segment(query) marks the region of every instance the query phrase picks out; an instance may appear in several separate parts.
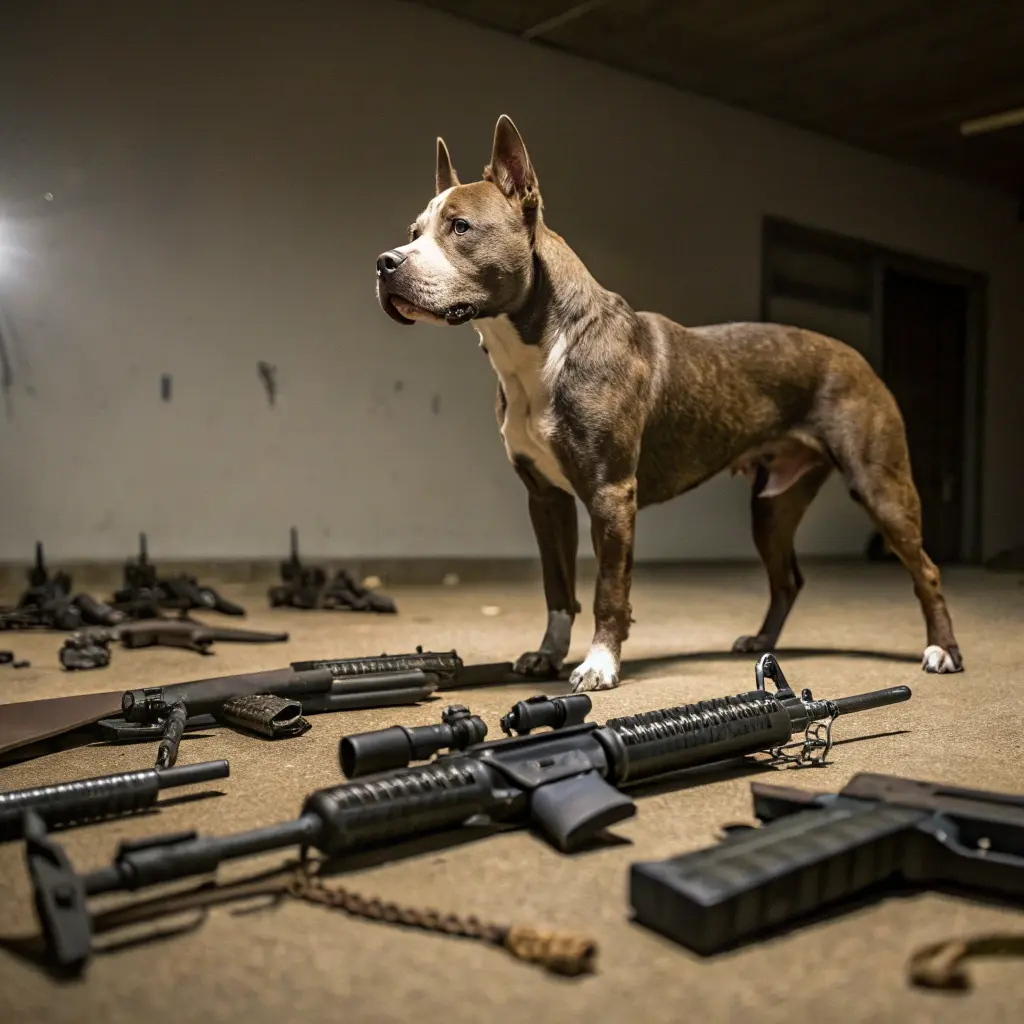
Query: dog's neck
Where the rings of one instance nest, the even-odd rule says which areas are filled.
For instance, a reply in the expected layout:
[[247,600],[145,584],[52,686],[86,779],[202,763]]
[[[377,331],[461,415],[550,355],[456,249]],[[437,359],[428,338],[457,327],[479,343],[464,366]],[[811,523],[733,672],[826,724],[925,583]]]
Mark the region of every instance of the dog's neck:
[[522,303],[508,317],[524,344],[541,346],[555,337],[568,337],[575,334],[574,327],[592,320],[594,310],[600,308],[600,300],[605,291],[591,275],[582,261],[559,235],[542,223],[537,226],[530,279]]

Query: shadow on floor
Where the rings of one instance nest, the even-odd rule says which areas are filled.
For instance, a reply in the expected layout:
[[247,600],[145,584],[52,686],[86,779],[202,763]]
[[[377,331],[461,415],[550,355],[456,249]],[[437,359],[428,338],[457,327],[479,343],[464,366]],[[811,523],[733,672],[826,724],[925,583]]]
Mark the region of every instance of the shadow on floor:
[[[679,664],[708,661],[736,661],[751,662],[759,656],[748,652],[734,652],[730,650],[714,650],[677,653],[622,660],[622,678],[646,675]],[[790,648],[779,648],[772,652],[783,665],[788,660],[807,658],[832,657],[889,661],[910,664],[920,664],[921,655],[890,651],[849,648],[812,648],[794,647]]]
[[[443,688],[460,689],[492,688],[501,685],[535,686],[568,681],[571,673],[580,663],[574,661],[564,666],[556,677],[528,676],[517,674],[510,663],[484,663],[467,665],[452,684]],[[673,666],[696,662],[732,661],[753,664],[760,655],[749,652],[737,652],[727,649],[690,651],[636,658],[624,658],[621,667],[621,679],[641,678]],[[814,648],[792,647],[773,650],[780,662],[805,658],[831,657],[885,661],[918,665],[921,660],[921,655],[902,652],[853,648]]]

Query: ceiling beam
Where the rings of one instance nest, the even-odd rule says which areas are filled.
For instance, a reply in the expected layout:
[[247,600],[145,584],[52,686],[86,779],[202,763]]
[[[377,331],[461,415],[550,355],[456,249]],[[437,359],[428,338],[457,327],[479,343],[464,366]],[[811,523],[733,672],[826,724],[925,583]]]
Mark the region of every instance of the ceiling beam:
[[521,38],[528,40],[538,38],[553,30],[578,19],[599,7],[604,6],[609,0],[586,0],[578,3],[559,14],[551,17],[528,28],[521,33]]

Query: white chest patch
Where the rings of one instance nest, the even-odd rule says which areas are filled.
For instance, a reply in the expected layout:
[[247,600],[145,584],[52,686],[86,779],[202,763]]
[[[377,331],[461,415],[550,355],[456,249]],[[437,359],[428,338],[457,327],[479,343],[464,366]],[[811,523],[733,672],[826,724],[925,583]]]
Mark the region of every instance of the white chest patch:
[[507,405],[501,431],[510,462],[517,456],[530,458],[538,472],[554,485],[573,495],[573,487],[566,477],[550,444],[551,416],[550,383],[558,373],[565,356],[565,340],[560,336],[546,353],[544,347],[524,344],[510,320],[504,316],[475,321],[474,325],[504,391]]

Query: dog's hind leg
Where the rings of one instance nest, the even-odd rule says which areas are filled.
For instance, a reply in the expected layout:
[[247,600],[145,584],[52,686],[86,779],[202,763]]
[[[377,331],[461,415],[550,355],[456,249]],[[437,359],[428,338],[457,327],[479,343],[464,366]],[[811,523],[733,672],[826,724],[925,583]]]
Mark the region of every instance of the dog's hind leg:
[[528,460],[518,460],[515,468],[529,490],[529,512],[541,558],[544,589],[548,612],[547,627],[538,650],[522,654],[514,665],[516,673],[551,678],[557,676],[568,653],[574,619],[581,609],[576,597],[576,567],[578,543],[578,520],[575,499],[569,494],[549,484],[539,477]]
[[794,537],[806,510],[830,474],[832,466],[818,462],[786,490],[771,497],[758,496],[764,480],[755,478],[751,500],[752,521],[754,542],[767,571],[770,593],[770,603],[761,627],[756,635],[739,637],[732,646],[736,652],[760,652],[773,650],[803,583],[794,548]]
[[929,673],[962,672],[963,663],[942,589],[940,572],[924,550],[922,538],[921,501],[913,479],[902,417],[894,400],[889,395],[889,401],[855,431],[845,431],[832,446],[854,499],[863,504],[887,543],[909,572],[926,624],[927,645],[923,654],[922,668]]

